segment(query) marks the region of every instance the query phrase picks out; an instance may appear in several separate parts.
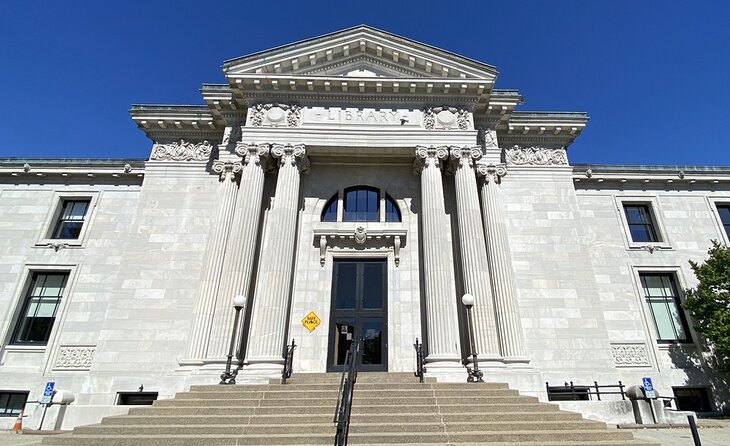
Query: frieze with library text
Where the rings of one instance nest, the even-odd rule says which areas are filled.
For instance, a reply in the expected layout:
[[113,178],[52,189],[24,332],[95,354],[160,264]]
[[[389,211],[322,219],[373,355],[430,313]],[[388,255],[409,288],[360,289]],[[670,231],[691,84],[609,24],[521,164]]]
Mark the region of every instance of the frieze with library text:
[[366,108],[313,107],[304,109],[302,125],[313,124],[378,125],[420,127],[421,123],[421,116],[420,111]]

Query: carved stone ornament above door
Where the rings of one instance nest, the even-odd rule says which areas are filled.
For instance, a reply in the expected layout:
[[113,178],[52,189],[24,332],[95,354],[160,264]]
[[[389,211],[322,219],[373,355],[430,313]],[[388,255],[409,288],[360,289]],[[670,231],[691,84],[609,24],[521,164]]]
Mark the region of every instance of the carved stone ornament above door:
[[315,246],[318,246],[320,250],[320,262],[321,266],[325,265],[328,248],[340,250],[344,252],[351,252],[365,251],[372,249],[384,248],[393,250],[395,267],[399,266],[400,262],[400,247],[406,244],[407,229],[386,229],[367,227],[360,225],[353,229],[345,227],[335,228],[318,228],[314,229],[314,238]]

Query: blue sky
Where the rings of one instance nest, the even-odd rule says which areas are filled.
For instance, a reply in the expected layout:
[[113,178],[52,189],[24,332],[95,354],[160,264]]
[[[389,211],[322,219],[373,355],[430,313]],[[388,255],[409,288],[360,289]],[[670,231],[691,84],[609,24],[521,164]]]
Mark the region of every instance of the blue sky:
[[109,2],[68,0],[64,2],[5,0],[0,15],[0,156],[53,157],[148,157],[152,145],[127,114],[131,103],[203,104],[198,91],[202,83],[224,83],[220,68],[224,60],[363,23],[497,66],[500,73],[496,88],[518,88],[527,101],[519,110],[586,111],[592,119],[583,133],[568,151],[573,163],[669,164],[730,165],[730,147],[726,135],[730,127],[730,2],[548,1],[419,1],[261,2],[243,1],[233,2],[139,1]]

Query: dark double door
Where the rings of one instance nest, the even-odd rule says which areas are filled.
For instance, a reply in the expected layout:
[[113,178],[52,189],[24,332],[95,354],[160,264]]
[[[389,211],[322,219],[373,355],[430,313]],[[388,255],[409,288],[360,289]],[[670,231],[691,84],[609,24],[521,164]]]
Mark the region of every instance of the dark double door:
[[386,260],[338,260],[334,261],[332,292],[332,300],[329,333],[328,371],[342,371],[346,355],[353,341],[361,342],[361,357],[356,365],[358,371],[387,371],[387,299]]

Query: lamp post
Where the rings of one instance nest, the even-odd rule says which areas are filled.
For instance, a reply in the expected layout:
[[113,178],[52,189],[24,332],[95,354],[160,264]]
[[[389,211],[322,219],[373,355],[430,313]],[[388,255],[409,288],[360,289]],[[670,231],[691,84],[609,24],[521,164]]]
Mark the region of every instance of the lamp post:
[[470,350],[473,360],[473,365],[471,368],[467,367],[468,371],[468,375],[467,382],[483,382],[483,374],[479,369],[478,364],[477,353],[475,350],[475,346],[472,315],[471,311],[476,299],[470,294],[467,293],[462,296],[462,304],[466,307],[467,315],[467,323],[469,334],[469,342]]
[[236,336],[239,323],[240,313],[245,306],[246,302],[246,297],[242,295],[236,295],[233,300],[233,305],[235,309],[235,315],[229,351],[227,358],[226,367],[225,371],[221,375],[221,382],[218,384],[236,384],[235,378],[236,374],[231,372],[232,359],[236,342]]

